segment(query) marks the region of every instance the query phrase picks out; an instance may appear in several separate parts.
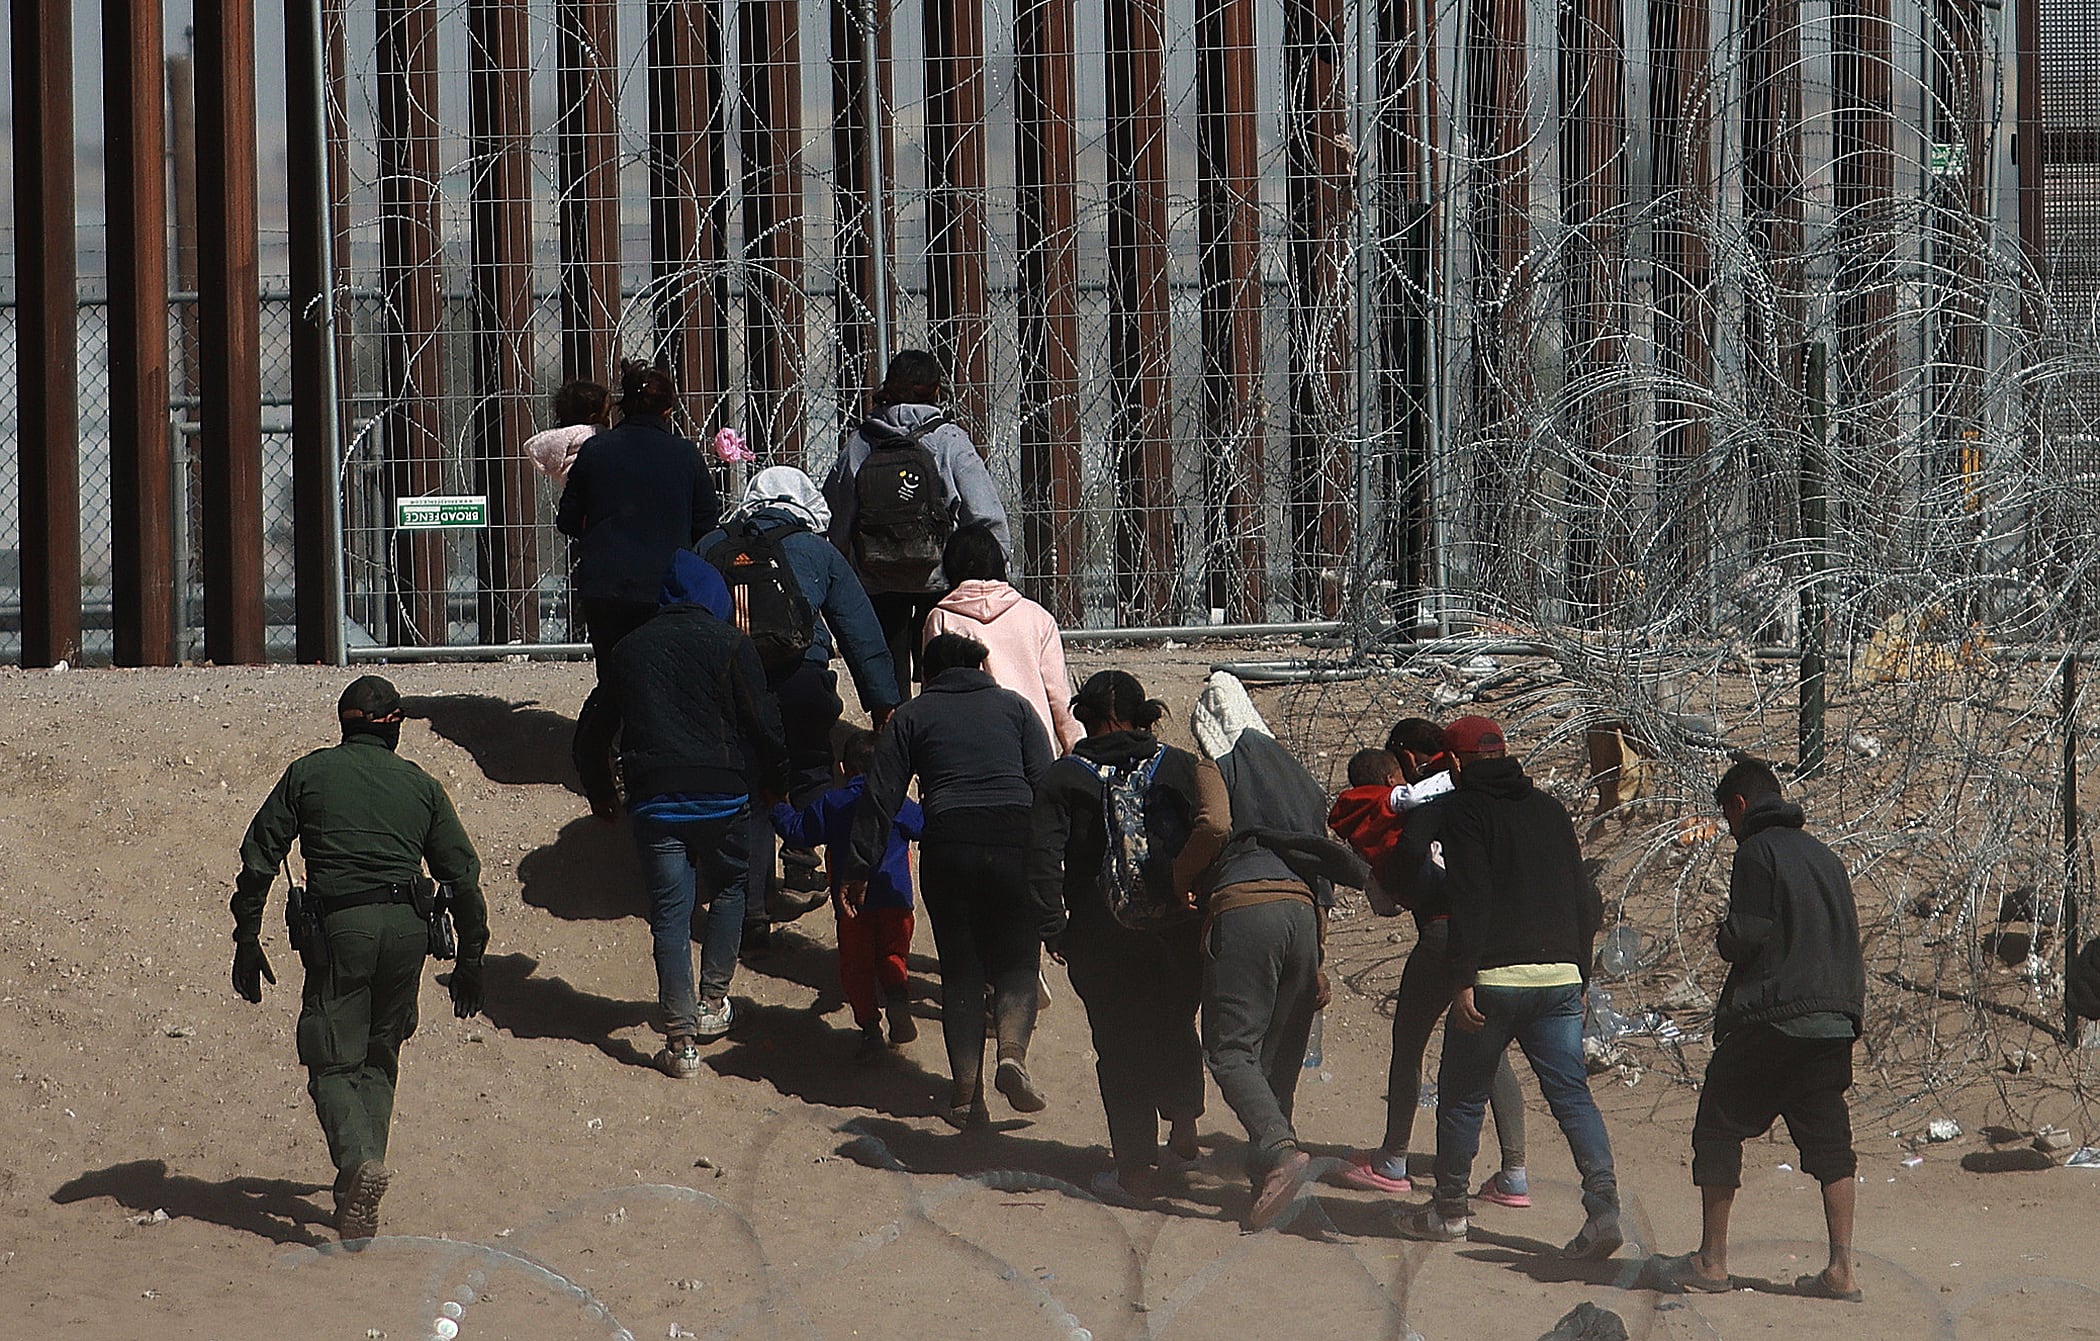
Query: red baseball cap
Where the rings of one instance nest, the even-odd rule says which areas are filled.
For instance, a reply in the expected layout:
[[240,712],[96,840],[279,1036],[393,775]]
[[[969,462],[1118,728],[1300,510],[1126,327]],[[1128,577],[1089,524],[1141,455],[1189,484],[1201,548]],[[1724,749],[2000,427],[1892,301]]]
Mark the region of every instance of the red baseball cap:
[[1501,726],[1491,719],[1476,715],[1468,715],[1456,719],[1445,726],[1443,735],[1444,745],[1448,751],[1461,754],[1477,754],[1506,747],[1506,741]]

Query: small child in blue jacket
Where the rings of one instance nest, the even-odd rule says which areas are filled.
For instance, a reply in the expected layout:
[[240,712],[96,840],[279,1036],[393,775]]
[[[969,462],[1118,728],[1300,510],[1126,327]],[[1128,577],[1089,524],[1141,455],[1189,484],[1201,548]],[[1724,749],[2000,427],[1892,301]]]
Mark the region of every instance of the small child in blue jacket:
[[[909,844],[921,837],[924,820],[918,804],[906,799],[899,808],[881,864],[868,873],[865,897],[858,908],[849,907],[842,896],[839,861],[830,861],[832,900],[839,924],[837,933],[841,987],[863,1036],[857,1056],[865,1061],[881,1055],[885,1047],[882,1017],[887,1016],[889,1047],[908,1043],[918,1035],[906,994],[908,957],[914,930]],[[864,729],[850,736],[841,750],[846,782],[822,794],[800,811],[778,804],[771,813],[776,832],[788,845],[814,848],[821,845],[843,851],[849,845],[854,812],[865,786],[865,772],[873,762],[878,736]]]

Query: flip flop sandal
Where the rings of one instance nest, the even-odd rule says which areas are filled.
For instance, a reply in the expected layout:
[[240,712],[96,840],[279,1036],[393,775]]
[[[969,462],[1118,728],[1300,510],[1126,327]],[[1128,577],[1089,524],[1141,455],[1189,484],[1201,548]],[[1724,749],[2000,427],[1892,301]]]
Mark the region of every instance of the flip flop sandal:
[[1863,1302],[1863,1290],[1858,1288],[1847,1291],[1838,1291],[1829,1284],[1823,1273],[1799,1276],[1794,1283],[1796,1296],[1854,1303]]
[[1733,1278],[1719,1281],[1698,1274],[1692,1264],[1693,1253],[1653,1258],[1655,1275],[1666,1285],[1685,1292],[1724,1294],[1733,1291]]

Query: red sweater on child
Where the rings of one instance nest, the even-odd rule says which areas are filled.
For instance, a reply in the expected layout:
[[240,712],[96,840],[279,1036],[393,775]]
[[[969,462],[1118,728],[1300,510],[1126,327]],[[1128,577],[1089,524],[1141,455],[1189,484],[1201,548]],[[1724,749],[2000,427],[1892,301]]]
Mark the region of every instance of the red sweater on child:
[[1366,860],[1374,873],[1381,870],[1387,858],[1400,845],[1405,821],[1389,807],[1393,788],[1385,783],[1351,787],[1337,797],[1328,816],[1328,826]]

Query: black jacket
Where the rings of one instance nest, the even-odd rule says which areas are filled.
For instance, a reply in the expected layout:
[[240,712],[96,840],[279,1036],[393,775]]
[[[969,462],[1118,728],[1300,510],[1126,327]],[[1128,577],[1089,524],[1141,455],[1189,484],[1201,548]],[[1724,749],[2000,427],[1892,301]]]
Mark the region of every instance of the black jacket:
[[1445,887],[1450,907],[1448,963],[1459,984],[1471,984],[1478,970],[1516,965],[1572,963],[1587,977],[1602,910],[1598,892],[1583,869],[1574,826],[1564,806],[1532,785],[1516,758],[1492,758],[1465,764],[1457,790],[1441,800],[1436,830],[1446,863]]
[[610,654],[600,684],[622,717],[621,763],[630,799],[669,794],[740,795],[755,790],[785,796],[787,789],[787,752],[776,700],[766,691],[764,669],[752,640],[699,606],[669,606],[618,643]]
[[672,555],[716,528],[720,512],[719,499],[704,460],[694,443],[676,435],[662,417],[635,415],[587,441],[572,466],[557,510],[557,529],[578,540],[574,581],[576,595],[588,599],[654,603]]
[[1844,1013],[1858,1026],[1864,1013],[1864,971],[1855,903],[1844,864],[1828,847],[1803,831],[1804,815],[1800,807],[1771,796],[1754,803],[1746,815],[1731,877],[1729,909],[1717,935],[1718,952],[1731,966],[1716,1008],[1716,1037],[1748,1025],[1769,1024],[1817,1012]]
[[[1150,759],[1160,744],[1150,732],[1132,730],[1087,737],[1078,742],[1071,754],[1052,763],[1039,782],[1031,818],[1030,893],[1040,938],[1047,943],[1062,937],[1067,946],[1145,935],[1116,923],[1104,894],[1102,876],[1107,844],[1101,779],[1093,764],[1107,764],[1124,770]],[[1225,836],[1223,829],[1199,837],[1196,832],[1201,804],[1197,773],[1208,765],[1189,752],[1169,746],[1161,759],[1146,806],[1159,804],[1161,790],[1180,806],[1191,831],[1189,847],[1214,851]],[[1192,851],[1191,860],[1204,860]]]
[[[1040,718],[1024,698],[995,684],[987,673],[977,669],[955,668],[942,673],[918,696],[898,708],[883,731],[854,820],[850,872],[859,873],[879,864],[888,842],[890,824],[913,776],[918,777],[926,843],[962,838],[1027,848],[1027,814],[1033,803],[1036,783],[1052,761],[1052,749]],[[1011,830],[987,833],[979,819],[957,818],[966,812],[1009,811]]]
[[1294,881],[1306,885],[1319,907],[1332,906],[1334,884],[1360,889],[1369,877],[1366,865],[1353,851],[1327,835],[1328,798],[1293,754],[1274,739],[1256,730],[1241,731],[1232,748],[1215,760],[1229,795],[1234,831],[1204,881],[1207,891],[1241,883]]

